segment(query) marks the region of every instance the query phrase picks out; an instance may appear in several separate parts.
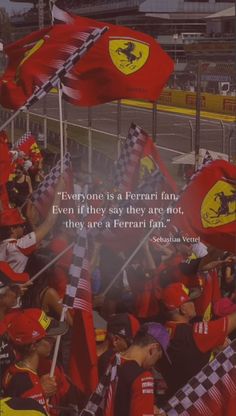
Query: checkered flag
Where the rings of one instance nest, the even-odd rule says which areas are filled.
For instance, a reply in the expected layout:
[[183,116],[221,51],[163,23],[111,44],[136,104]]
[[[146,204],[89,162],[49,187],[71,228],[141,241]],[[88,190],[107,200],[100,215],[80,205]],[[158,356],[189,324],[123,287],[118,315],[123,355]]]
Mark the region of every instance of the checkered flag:
[[[46,175],[42,182],[41,182],[36,190],[30,195],[29,199],[35,206],[39,212],[43,215],[47,212],[49,208],[53,198],[55,190],[55,187],[61,175],[61,161],[58,161],[55,167],[52,168],[48,175]],[[63,159],[63,173],[65,182],[69,181],[71,176],[71,155],[68,153],[66,153]]]
[[128,191],[132,189],[134,185],[136,178],[136,173],[138,172],[140,159],[141,159],[145,143],[146,143],[147,137],[146,133],[139,127],[133,123],[132,123],[130,128],[124,145],[119,159],[117,162],[115,174],[114,179],[114,185],[122,192]]
[[225,350],[219,353],[213,361],[206,366],[181,389],[177,392],[175,396],[170,399],[164,409],[168,416],[190,416],[194,415],[203,416],[211,416],[215,415],[222,416],[229,415],[227,416],[235,415],[236,380],[236,340],[234,340]]
[[112,399],[112,393],[111,388],[117,377],[117,370],[121,363],[121,359],[119,354],[116,354],[111,363],[108,367],[105,373],[102,377],[96,389],[90,397],[88,402],[85,407],[78,416],[94,416],[104,414],[106,409],[110,406]]
[[91,295],[91,287],[89,275],[88,264],[88,253],[87,230],[85,226],[81,231],[77,231],[77,240],[74,246],[73,251],[72,263],[69,269],[69,282],[66,288],[66,292],[64,300],[64,304],[69,308],[80,309],[89,312],[92,310]]
[[[74,38],[78,40],[76,47],[69,44],[65,52],[67,52],[67,59],[59,61],[60,66],[50,78],[43,82],[41,86],[36,87],[35,92],[27,100],[20,110],[24,110],[29,108],[39,100],[45,96],[51,89],[58,86],[63,80],[63,78],[73,67],[89,50],[100,38],[109,28],[105,27],[101,29],[97,28],[96,29],[90,28],[85,32],[79,32],[74,35]],[[83,42],[81,46],[81,41]]]
[[213,161],[213,159],[209,151],[207,150],[204,156],[203,160],[202,164],[203,163],[204,166],[205,164]]
[[30,138],[32,137],[32,133],[29,131],[25,133],[15,142],[14,147],[16,149],[20,149],[22,145],[24,145],[29,139]]

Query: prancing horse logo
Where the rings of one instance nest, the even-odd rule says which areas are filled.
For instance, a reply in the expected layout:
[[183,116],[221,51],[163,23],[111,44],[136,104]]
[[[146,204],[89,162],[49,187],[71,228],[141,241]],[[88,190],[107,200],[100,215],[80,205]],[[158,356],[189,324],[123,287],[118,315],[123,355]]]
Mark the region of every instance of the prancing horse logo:
[[202,204],[201,209],[201,214],[202,224],[204,228],[210,228],[224,225],[235,221],[236,217],[236,190],[234,186],[222,180],[220,180],[212,187],[205,197]]
[[110,56],[114,65],[123,73],[127,75],[131,74],[141,69],[146,63],[149,56],[149,45],[145,43],[132,39],[109,39],[109,50]]

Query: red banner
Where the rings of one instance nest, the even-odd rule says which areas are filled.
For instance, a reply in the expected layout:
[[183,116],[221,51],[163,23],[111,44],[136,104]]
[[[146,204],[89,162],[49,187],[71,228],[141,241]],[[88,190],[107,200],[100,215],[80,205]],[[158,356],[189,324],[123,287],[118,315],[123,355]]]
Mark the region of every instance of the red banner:
[[175,216],[174,222],[180,229],[182,233],[187,232],[192,229],[194,234],[200,237],[205,242],[225,251],[236,252],[236,180],[236,166],[223,160],[215,160],[204,167],[194,175],[187,188],[182,193],[178,202],[178,206],[181,206],[184,214],[177,217]]

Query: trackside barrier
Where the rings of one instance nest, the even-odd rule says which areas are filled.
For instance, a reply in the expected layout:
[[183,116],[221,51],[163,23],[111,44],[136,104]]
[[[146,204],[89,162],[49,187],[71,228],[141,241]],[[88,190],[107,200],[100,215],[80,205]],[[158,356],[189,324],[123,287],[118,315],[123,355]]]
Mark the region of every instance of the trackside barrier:
[[[118,129],[118,134],[98,130],[91,126],[87,126],[70,122],[65,119],[64,126],[65,152],[67,150],[78,159],[78,169],[82,169],[85,171],[104,173],[105,176],[110,176],[114,167],[114,161],[119,157],[121,145],[125,138],[120,133],[120,129]],[[40,114],[27,111],[18,115],[16,119],[12,122],[8,131],[12,144],[22,134],[29,130],[39,139],[41,139],[40,144],[53,153],[59,153],[59,122],[57,118],[50,117],[45,114]],[[234,155],[235,140],[230,135],[229,127],[221,121],[219,121],[219,127],[222,131],[221,146],[221,151],[228,154],[231,159]],[[194,122],[190,122],[189,137],[190,147],[193,151],[194,147],[195,127]],[[0,119],[2,123],[8,119],[13,112],[0,108]]]
[[[83,171],[94,171],[99,172],[107,177],[111,176],[114,168],[114,161],[118,156],[117,138],[115,134],[102,132],[91,127],[90,141],[88,138],[88,127],[66,121],[64,123],[65,150],[71,152],[72,158],[76,155],[75,166],[78,170],[82,168]],[[25,113],[22,113],[12,122],[8,131],[13,146],[15,140],[29,129],[37,139],[41,135],[44,139],[43,147],[46,148],[53,153],[59,153],[59,145],[60,141],[59,134],[59,121],[55,118],[49,117],[35,113],[29,112]],[[105,150],[99,149],[98,143],[94,144],[92,136],[97,133],[101,133],[109,138],[109,152]],[[1,123],[5,121],[11,116],[12,112],[8,110],[0,109],[0,117]],[[77,137],[74,137],[75,133],[69,130],[73,128],[78,130]],[[122,136],[119,136],[119,141],[126,138]]]
[[[216,113],[221,113],[235,116],[236,112],[236,96],[225,96],[207,93],[201,92],[201,110]],[[160,96],[157,103],[164,105],[177,107],[181,108],[196,109],[196,93],[189,91],[183,91],[171,89],[165,89]]]

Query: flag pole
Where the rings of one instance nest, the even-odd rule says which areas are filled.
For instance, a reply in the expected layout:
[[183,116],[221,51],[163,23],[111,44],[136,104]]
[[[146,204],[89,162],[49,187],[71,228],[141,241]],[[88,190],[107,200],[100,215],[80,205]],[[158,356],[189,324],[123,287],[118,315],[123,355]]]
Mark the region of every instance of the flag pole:
[[157,136],[156,138],[157,134],[157,103],[155,100],[152,104],[152,135],[154,143],[158,142],[157,141]]
[[117,157],[118,155],[117,160],[120,156],[121,150],[121,102],[120,98],[117,102]]
[[[55,345],[53,357],[50,372],[50,377],[53,377],[54,375],[55,370],[56,366],[57,359],[59,351],[60,344],[62,335],[58,335],[60,336],[57,336]],[[60,322],[64,322],[67,310],[67,306],[63,305],[63,307],[61,315]]]
[[60,153],[61,169],[61,173],[63,173],[63,167],[64,149],[63,130],[63,119],[62,100],[62,89],[60,81],[58,84],[58,91],[59,109],[59,118],[60,136]]
[[16,112],[14,112],[10,118],[3,123],[0,127],[0,131],[5,129],[19,114],[22,110],[22,108],[18,108],[20,109],[16,110]]
[[[123,265],[119,271],[111,281],[106,288],[102,294],[104,297],[118,279],[123,272],[127,267],[134,257],[138,252],[143,245],[148,239],[155,230],[157,228],[151,228],[144,237],[135,249],[130,256]],[[161,217],[160,221],[163,220],[165,220],[165,212]],[[168,206],[170,207],[173,205],[171,204]]]
[[102,294],[104,297],[118,279],[123,272],[127,267],[131,261],[143,245],[154,231],[154,228],[151,228],[141,241],[130,256],[126,261],[119,271],[108,285]]
[[39,276],[56,262],[68,251],[73,247],[74,243],[74,242],[68,246],[61,252],[48,263],[33,276],[30,280],[30,282],[34,282]]
[[88,166],[89,178],[89,182],[92,183],[92,108],[90,107],[88,107]]

